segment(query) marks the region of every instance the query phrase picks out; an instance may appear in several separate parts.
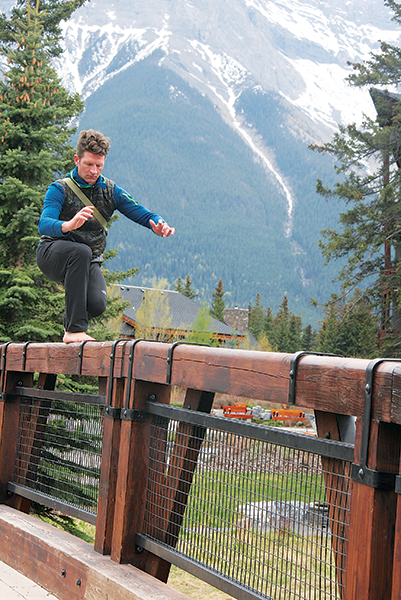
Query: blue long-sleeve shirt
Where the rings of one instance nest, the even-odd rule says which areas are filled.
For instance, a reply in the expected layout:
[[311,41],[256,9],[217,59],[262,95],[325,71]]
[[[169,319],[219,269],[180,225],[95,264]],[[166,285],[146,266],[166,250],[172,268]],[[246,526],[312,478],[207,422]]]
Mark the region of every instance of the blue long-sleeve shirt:
[[[64,234],[61,229],[63,221],[59,219],[65,198],[64,190],[60,184],[53,182],[48,188],[44,200],[44,207],[39,222],[39,234],[52,237],[66,237],[69,232]],[[157,214],[151,212],[143,206],[136,202],[125,190],[114,183],[114,194],[113,198],[116,209],[131,220],[145,227],[151,229],[150,220],[152,220],[157,224],[159,220],[164,220]],[[92,187],[78,175],[77,167],[67,175],[77,184],[83,189]],[[106,185],[102,174],[93,187],[100,187],[105,189]]]

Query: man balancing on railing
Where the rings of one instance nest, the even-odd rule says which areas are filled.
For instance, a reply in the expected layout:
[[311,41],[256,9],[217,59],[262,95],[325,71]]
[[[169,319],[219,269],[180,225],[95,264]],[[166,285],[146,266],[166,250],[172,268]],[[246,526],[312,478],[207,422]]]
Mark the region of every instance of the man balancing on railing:
[[38,267],[50,280],[64,283],[65,292],[65,312],[63,317],[64,333],[63,342],[70,343],[93,339],[86,333],[89,320],[103,313],[106,307],[107,294],[105,279],[101,270],[103,254],[106,244],[107,224],[116,209],[133,221],[152,230],[157,235],[165,238],[173,234],[175,230],[158,215],[149,211],[113,182],[101,175],[110,146],[110,140],[101,133],[90,129],[80,132],[77,147],[77,152],[74,158],[76,166],[64,179],[57,180],[49,186],[44,199],[44,207],[39,223],[39,232],[41,236],[36,255]]

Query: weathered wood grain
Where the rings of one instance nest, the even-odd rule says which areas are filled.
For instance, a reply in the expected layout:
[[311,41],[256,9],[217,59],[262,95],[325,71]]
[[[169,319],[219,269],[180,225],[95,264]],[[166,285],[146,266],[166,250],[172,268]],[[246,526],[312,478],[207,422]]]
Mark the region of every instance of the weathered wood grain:
[[175,590],[158,580],[130,565],[118,565],[112,562],[109,557],[103,556],[94,551],[91,545],[71,535],[35,518],[0,504],[0,560],[37,583],[61,600],[189,600],[187,596]]
[[[121,421],[120,418],[113,418],[104,413],[103,419],[102,453],[99,486],[99,492],[97,510],[95,550],[103,554],[110,554],[112,541],[115,504],[120,442]],[[124,381],[120,378],[115,381],[112,389],[111,402],[111,407],[118,409],[123,408],[124,398]],[[106,391],[105,380],[102,381],[105,393]],[[102,388],[98,390],[102,394]]]
[[[376,600],[380,598],[392,598],[393,555],[397,498],[394,490],[376,489],[355,481],[351,481],[351,506],[347,566],[347,587],[346,596],[347,600],[356,600],[360,598],[367,600]],[[368,467],[381,471],[398,473],[399,465],[401,434],[400,427],[395,425],[373,421],[370,434],[368,462]],[[361,452],[362,419],[357,419],[355,455],[356,462],[359,463]]]

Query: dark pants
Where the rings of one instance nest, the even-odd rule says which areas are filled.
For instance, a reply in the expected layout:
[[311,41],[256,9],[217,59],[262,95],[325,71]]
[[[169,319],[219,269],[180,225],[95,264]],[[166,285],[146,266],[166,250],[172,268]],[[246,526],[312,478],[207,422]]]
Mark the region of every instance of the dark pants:
[[106,307],[107,295],[106,283],[99,263],[92,261],[92,252],[90,247],[82,243],[63,240],[41,242],[37,249],[36,258],[38,266],[48,279],[65,284],[65,313],[63,319],[64,327],[67,332],[78,332],[87,331],[89,319],[98,316],[103,313]]

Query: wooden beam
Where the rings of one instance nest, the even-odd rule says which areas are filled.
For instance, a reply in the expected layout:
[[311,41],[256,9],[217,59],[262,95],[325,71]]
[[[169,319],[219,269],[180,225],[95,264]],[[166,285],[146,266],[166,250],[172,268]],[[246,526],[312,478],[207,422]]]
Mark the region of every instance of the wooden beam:
[[[171,385],[217,393],[225,393],[273,403],[288,403],[289,375],[292,355],[288,354],[216,348],[183,344],[174,348]],[[297,371],[295,405],[337,414],[363,416],[365,375],[369,360],[310,355],[305,355],[300,360]],[[384,362],[375,369],[375,386],[372,419],[401,424],[401,389],[400,378],[395,376],[401,371],[401,366],[393,362]],[[31,343],[26,360],[26,371],[48,373],[64,373],[77,374],[79,370],[81,344],[37,344]],[[133,379],[165,384],[167,376],[167,361],[171,344],[148,341],[142,341],[136,344]],[[82,373],[86,375],[108,376],[110,367],[110,355],[112,342],[87,342],[84,347],[82,359]],[[7,353],[7,369],[21,372],[23,344],[10,344]],[[128,344],[123,348],[119,346],[115,369],[121,368],[123,376],[127,377],[128,361],[122,356],[128,352]]]
[[118,565],[112,562],[110,558],[96,553],[91,545],[34,517],[26,515],[4,505],[0,505],[0,560],[38,584],[61,600],[104,600],[108,599],[129,600],[189,600],[188,597],[131,565]]

